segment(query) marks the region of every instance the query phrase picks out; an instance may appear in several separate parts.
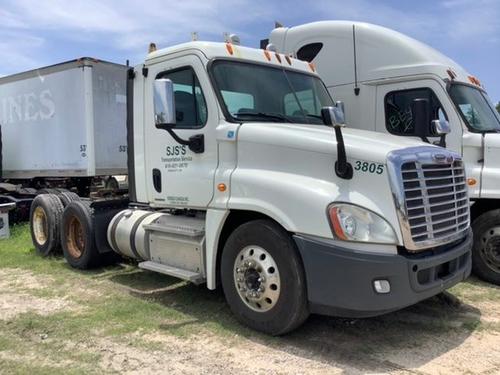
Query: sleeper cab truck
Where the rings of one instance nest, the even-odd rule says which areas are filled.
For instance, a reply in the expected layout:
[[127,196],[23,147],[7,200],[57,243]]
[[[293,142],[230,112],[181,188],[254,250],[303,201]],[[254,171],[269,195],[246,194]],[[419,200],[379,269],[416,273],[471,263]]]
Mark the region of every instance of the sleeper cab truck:
[[40,193],[55,193],[65,202],[76,198],[75,191],[81,196],[88,196],[91,189],[102,188],[105,182],[108,191],[117,191],[115,175],[125,175],[127,171],[126,136],[126,82],[127,66],[98,60],[93,58],[82,58],[0,78],[0,203],[14,203],[18,206],[9,213],[13,221],[27,221],[32,200]]
[[[452,151],[424,143],[361,130],[343,129],[342,104],[333,102],[322,81],[309,64],[287,56],[228,43],[191,42],[149,53],[144,63],[128,72],[128,147],[130,203],[116,200],[75,201],[69,204],[53,224],[36,225],[43,241],[46,227],[60,232],[63,254],[71,266],[84,269],[96,265],[112,251],[138,261],[138,267],[202,284],[212,290],[221,285],[230,308],[241,322],[257,330],[278,336],[297,328],[311,312],[347,317],[370,317],[403,308],[441,292],[465,279],[470,273],[471,238],[465,173],[461,157]],[[452,182],[442,178],[453,172]],[[442,192],[454,191],[452,198]]]
[[[314,64],[332,96],[346,104],[346,117],[351,127],[409,138],[414,137],[420,138],[427,142],[445,145],[448,149],[461,154],[466,166],[469,195],[471,199],[471,217],[474,236],[473,258],[473,273],[485,280],[500,285],[500,162],[500,117],[479,80],[451,59],[427,45],[393,30],[371,24],[345,21],[322,21],[289,28],[280,27],[273,30],[268,40],[262,40],[261,46],[268,44],[270,48]],[[412,118],[411,106],[414,100],[425,100],[428,104],[428,120],[420,129]],[[452,130],[445,138],[437,137],[430,123],[436,119],[447,119]]]

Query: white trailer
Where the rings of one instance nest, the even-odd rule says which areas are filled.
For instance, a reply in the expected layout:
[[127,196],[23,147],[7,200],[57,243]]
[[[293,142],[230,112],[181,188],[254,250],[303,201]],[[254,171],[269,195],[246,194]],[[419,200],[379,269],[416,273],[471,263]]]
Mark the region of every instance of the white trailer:
[[0,123],[2,127],[3,159],[2,170],[4,179],[28,179],[38,177],[86,177],[102,175],[126,174],[126,98],[125,87],[127,66],[87,58],[83,58],[10,76],[0,78]]
[[435,295],[465,279],[470,273],[472,239],[469,226],[469,209],[464,168],[459,154],[418,141],[351,129],[341,130],[344,124],[342,106],[335,106],[322,81],[308,64],[281,54],[224,43],[192,42],[149,53],[144,63],[128,70],[127,113],[130,202],[122,200],[73,201],[64,208],[54,194],[39,195],[31,204],[31,230],[35,249],[44,254],[52,247],[60,246],[69,265],[82,269],[97,265],[112,252],[137,260],[139,267],[201,284],[212,290],[221,284],[230,308],[241,322],[261,331],[277,335],[296,329],[311,312],[350,317],[369,317],[393,311]]
[[81,194],[88,190],[93,177],[102,176],[123,175],[127,173],[126,132],[126,66],[97,60],[92,58],[82,58],[76,60],[0,78],[1,169],[1,176],[4,182],[0,187],[3,193],[0,199],[4,201],[13,201],[19,204],[21,210],[24,203],[29,202],[36,189],[52,187],[78,188]]
[[[427,45],[400,33],[380,26],[365,23],[346,21],[322,21],[291,27],[278,27],[271,32],[269,39],[263,40],[261,45],[298,58],[313,63],[333,96],[346,104],[346,117],[352,127],[410,138],[417,137],[429,142],[441,144],[462,155],[466,165],[469,193],[473,204],[471,210],[475,240],[473,255],[473,271],[482,278],[496,284],[500,284],[500,181],[500,117],[480,81],[451,59]],[[428,119],[420,128],[413,120],[412,105],[415,100],[425,100],[428,104]],[[431,123],[434,119],[447,119],[452,130],[445,139],[434,134]]]

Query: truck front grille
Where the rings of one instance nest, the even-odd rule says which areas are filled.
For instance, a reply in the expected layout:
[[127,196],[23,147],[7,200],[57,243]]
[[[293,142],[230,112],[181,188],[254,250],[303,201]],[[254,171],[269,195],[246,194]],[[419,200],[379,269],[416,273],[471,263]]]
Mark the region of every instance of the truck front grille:
[[436,152],[436,149],[425,148],[412,155],[398,154],[396,158],[393,157],[394,177],[399,179],[395,195],[399,209],[405,246],[409,250],[417,250],[437,246],[457,239],[463,236],[469,228],[470,222],[468,193],[463,162],[457,154],[444,150]]
[[450,164],[421,164],[414,162],[402,164],[402,174],[405,196],[405,202],[412,239],[415,244],[428,240],[445,238],[467,229],[469,225],[469,216],[467,188],[464,170],[462,161],[455,161]]

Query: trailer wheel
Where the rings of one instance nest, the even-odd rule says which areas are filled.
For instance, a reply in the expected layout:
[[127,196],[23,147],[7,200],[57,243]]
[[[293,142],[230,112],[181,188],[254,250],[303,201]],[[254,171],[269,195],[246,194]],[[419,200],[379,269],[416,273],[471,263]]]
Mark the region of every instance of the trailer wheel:
[[94,229],[92,223],[92,209],[89,201],[75,200],[65,208],[62,219],[62,227],[61,242],[64,256],[68,263],[74,268],[83,269],[88,269],[100,265],[101,257],[95,242]]
[[223,249],[221,265],[221,278],[225,296],[231,309],[239,321],[259,331],[274,335],[281,335],[293,330],[303,323],[309,314],[307,303],[305,277],[303,267],[294,242],[289,234],[277,224],[269,220],[256,220],[244,224],[237,228],[229,237]]
[[62,203],[64,207],[68,206],[70,203],[76,200],[80,200],[80,198],[76,193],[68,191],[63,191],[58,194],[58,196]]
[[472,225],[474,236],[474,245],[472,255],[472,269],[475,274],[482,279],[500,286],[500,210],[496,209],[485,213],[476,218]]
[[30,212],[30,230],[33,243],[37,252],[42,255],[46,256],[60,249],[60,225],[63,211],[63,207],[61,202],[55,194],[43,194],[35,197],[31,205]]

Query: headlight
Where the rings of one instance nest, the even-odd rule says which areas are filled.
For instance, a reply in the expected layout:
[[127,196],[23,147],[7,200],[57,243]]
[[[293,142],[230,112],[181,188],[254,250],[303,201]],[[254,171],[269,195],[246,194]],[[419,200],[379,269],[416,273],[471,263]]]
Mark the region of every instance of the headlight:
[[378,215],[366,209],[354,205],[343,203],[333,203],[328,208],[328,214],[333,232],[337,239],[348,241],[367,242],[383,244],[398,244],[397,237],[391,225],[384,219]]

